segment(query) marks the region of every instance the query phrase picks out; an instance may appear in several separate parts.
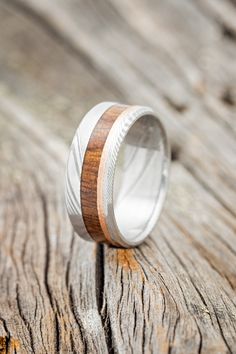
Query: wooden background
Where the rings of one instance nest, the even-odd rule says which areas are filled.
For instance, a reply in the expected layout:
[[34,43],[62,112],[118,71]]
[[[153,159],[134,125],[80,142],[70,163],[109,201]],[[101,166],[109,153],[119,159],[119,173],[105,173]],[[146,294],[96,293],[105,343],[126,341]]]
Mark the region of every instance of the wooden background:
[[[236,117],[236,0],[0,0],[0,267],[0,353],[236,353]],[[141,246],[132,250],[115,249],[84,242],[73,233],[65,211],[63,191],[64,172],[69,143],[82,115],[95,104],[106,99],[125,103],[150,105],[162,113],[172,144],[172,168],[169,194],[165,209],[151,238]]]

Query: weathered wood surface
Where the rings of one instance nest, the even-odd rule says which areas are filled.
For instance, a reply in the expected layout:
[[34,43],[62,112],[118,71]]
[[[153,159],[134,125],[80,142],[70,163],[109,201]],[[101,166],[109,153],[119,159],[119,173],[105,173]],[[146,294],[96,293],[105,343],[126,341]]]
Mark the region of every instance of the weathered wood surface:
[[[234,0],[168,0],[162,1],[94,0],[90,1],[44,0],[0,0],[0,156],[1,160],[0,179],[0,352],[5,353],[104,353],[108,352],[129,353],[236,353],[236,185],[236,124],[236,8]],[[83,113],[94,104],[104,100],[116,100],[126,103],[151,105],[162,113],[172,141],[173,159],[169,194],[165,209],[151,238],[143,245],[133,250],[116,249],[84,242],[74,235],[66,215],[63,197],[64,170],[68,144]]]

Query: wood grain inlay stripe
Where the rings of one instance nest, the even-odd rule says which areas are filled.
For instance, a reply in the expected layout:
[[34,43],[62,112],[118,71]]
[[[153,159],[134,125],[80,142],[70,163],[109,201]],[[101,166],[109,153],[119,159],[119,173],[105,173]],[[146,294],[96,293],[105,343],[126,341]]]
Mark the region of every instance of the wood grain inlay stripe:
[[114,123],[119,116],[128,106],[114,105],[107,110],[101,117],[95,127],[91,135],[85,154],[82,168],[81,179],[81,205],[83,218],[86,229],[92,238],[97,242],[108,242],[102,229],[99,219],[97,200],[97,184],[99,167],[104,146],[109,133]]

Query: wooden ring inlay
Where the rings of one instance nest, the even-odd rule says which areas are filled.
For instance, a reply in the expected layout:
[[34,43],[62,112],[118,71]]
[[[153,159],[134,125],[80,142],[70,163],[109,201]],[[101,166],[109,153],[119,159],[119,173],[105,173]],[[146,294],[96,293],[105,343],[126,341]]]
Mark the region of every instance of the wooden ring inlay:
[[97,192],[98,172],[104,146],[110,131],[114,123],[121,113],[128,108],[126,107],[128,106],[114,105],[103,114],[96,125],[91,135],[85,154],[82,168],[81,179],[81,206],[84,223],[87,230],[91,237],[97,242],[106,242],[111,243],[111,240],[107,239],[103,231],[99,218],[97,199]]

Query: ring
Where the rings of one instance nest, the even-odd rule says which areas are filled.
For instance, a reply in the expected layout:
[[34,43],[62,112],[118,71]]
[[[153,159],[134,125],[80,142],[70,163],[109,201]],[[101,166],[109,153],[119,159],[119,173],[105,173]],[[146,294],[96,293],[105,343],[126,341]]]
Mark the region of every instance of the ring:
[[168,182],[170,155],[170,151],[166,132],[160,120],[151,108],[139,106],[130,106],[109,102],[104,102],[95,106],[85,115],[78,128],[72,142],[67,164],[65,190],[66,204],[67,211],[75,232],[84,239],[98,242],[102,242],[119,247],[133,247],[143,242],[153,229],[160,215],[166,195]]

